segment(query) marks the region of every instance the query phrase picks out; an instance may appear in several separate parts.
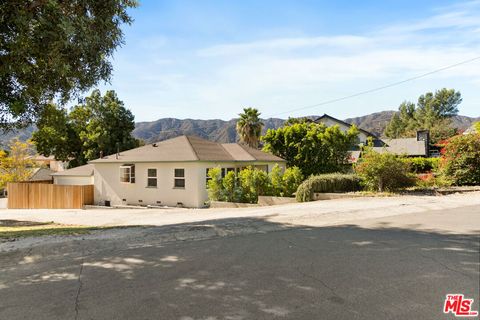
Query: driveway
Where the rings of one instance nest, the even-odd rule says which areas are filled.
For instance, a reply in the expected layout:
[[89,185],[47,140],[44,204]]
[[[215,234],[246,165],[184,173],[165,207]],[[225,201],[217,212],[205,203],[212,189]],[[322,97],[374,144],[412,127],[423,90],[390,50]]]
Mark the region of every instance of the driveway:
[[[411,212],[367,219],[352,219],[340,225],[317,227],[315,220],[307,220],[304,212],[298,214],[298,224],[272,222],[263,217],[238,218],[164,227],[112,230],[88,236],[55,238],[50,241],[30,243],[23,249],[5,250],[9,244],[0,244],[0,319],[176,319],[180,320],[203,319],[433,319],[452,319],[441,312],[446,293],[461,293],[476,300],[474,309],[478,310],[479,288],[479,255],[480,209],[479,205],[464,207],[458,206],[453,209],[428,209],[408,205]],[[301,221],[307,221],[308,226],[300,226]]]
[[359,219],[398,215],[404,213],[423,212],[428,210],[457,208],[466,205],[480,205],[480,192],[464,193],[445,196],[404,196],[376,198],[372,197],[321,201],[264,207],[227,209],[105,209],[69,210],[0,210],[0,219],[11,219],[44,222],[52,221],[65,224],[97,226],[131,226],[135,225],[158,226],[232,218],[257,218],[262,217],[276,223],[289,223],[299,225],[313,225],[318,226],[335,224],[354,219]]

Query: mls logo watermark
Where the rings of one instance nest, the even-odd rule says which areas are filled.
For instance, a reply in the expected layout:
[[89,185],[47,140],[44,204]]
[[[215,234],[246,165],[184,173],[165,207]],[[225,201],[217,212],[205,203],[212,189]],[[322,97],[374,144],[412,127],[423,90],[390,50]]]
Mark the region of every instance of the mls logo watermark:
[[443,311],[445,314],[452,313],[457,317],[474,317],[478,316],[478,311],[472,310],[474,299],[465,298],[463,294],[447,294],[446,297]]

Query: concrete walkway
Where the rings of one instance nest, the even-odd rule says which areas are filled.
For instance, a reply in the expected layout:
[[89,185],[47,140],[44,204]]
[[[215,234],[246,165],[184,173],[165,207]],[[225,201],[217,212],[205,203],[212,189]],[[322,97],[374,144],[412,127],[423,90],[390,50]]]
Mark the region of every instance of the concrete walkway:
[[132,226],[136,225],[151,226],[161,226],[221,219],[259,217],[271,222],[296,225],[307,225],[316,226],[340,224],[347,221],[359,219],[368,219],[412,213],[419,213],[431,210],[452,209],[467,205],[471,206],[480,205],[480,192],[465,193],[445,196],[404,196],[379,198],[371,197],[366,198],[344,199],[291,204],[267,207],[224,209],[100,209],[78,210],[0,210],[0,219],[11,219],[44,222],[53,221],[57,223],[78,225],[101,226]]

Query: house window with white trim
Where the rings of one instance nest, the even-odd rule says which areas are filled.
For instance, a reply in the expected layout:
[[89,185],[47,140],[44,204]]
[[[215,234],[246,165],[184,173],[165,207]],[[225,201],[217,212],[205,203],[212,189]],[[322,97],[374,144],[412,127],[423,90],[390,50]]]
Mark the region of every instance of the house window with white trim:
[[185,187],[185,169],[176,168],[175,170],[174,168],[174,188],[179,188],[184,189]]
[[148,169],[147,170],[147,187],[156,188],[157,186],[157,169],[155,168],[150,168]]
[[124,183],[135,183],[135,165],[133,164],[126,164],[121,166],[120,167],[120,181]]

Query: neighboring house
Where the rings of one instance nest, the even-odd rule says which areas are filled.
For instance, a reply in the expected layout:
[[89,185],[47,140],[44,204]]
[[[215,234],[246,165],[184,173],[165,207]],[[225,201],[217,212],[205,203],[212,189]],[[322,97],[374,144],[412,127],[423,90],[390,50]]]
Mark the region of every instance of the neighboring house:
[[208,199],[206,184],[207,180],[207,173],[210,168],[221,167],[223,175],[232,170],[239,170],[248,166],[252,166],[270,172],[275,163],[285,169],[286,161],[271,154],[236,143],[216,143],[193,136],[181,136],[101,158],[91,161],[88,165],[64,171],[53,175],[56,184],[77,184],[81,181],[86,182],[91,180],[93,171],[93,182],[95,191],[94,198],[96,204],[123,205],[127,204],[180,206],[191,207],[202,207]]
[[53,179],[51,174],[56,173],[52,170],[47,168],[35,168],[32,174],[28,180],[30,182],[51,182]]
[[[314,122],[318,123],[322,123],[328,126],[338,125],[341,130],[344,131],[348,131],[352,126],[353,125],[338,119],[326,114],[324,114],[324,115],[314,120]],[[376,135],[373,134],[361,128],[357,127],[359,131],[358,137],[359,139],[359,144],[366,144],[368,138],[370,137],[374,139],[377,139]]]
[[[405,155],[411,157],[424,157],[437,156],[438,152],[434,153],[430,151],[430,145],[429,130],[421,130],[417,131],[417,136],[413,138],[385,139],[380,139],[373,134],[363,129],[359,128],[359,145],[366,145],[368,138],[372,138],[373,144],[374,145],[373,149],[378,152],[388,152]],[[342,131],[346,131],[353,125],[325,114],[314,121],[317,123],[322,123],[328,126],[338,125]],[[361,152],[357,145],[350,152],[350,162],[356,162],[361,156]]]
[[57,160],[55,160],[54,156],[51,156],[47,157],[43,155],[33,155],[35,156],[30,156],[27,158],[33,161],[34,161],[36,165],[40,166],[44,166],[50,169],[55,172],[59,172],[65,170],[65,164],[67,163]]
[[81,166],[77,167],[52,174],[54,184],[63,185],[94,185],[94,164],[89,164]]
[[433,155],[433,152],[430,152],[430,145],[429,130],[421,130],[416,132],[417,133],[415,138],[408,138],[388,139],[380,140],[385,144],[382,146],[375,146],[373,149],[378,152],[389,152],[397,154],[405,155],[409,157],[429,157]]

